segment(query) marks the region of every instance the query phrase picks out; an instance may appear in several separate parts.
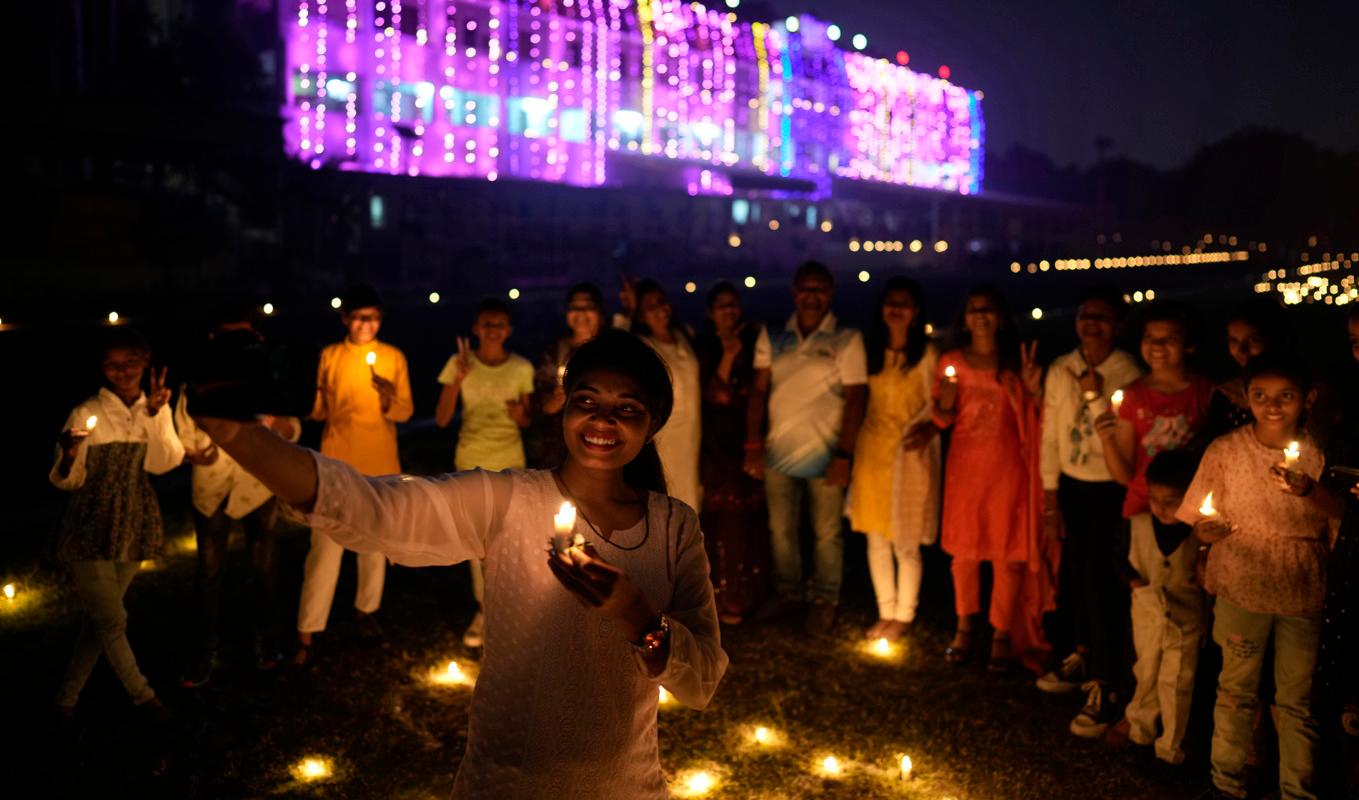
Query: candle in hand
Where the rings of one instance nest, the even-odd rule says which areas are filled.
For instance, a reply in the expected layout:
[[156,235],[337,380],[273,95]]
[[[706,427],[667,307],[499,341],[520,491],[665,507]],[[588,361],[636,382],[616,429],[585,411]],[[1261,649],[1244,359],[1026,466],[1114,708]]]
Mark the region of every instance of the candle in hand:
[[85,427],[86,431],[92,431],[96,427],[98,420],[97,415],[90,415],[85,421]]
[[1114,414],[1118,414],[1124,399],[1124,393],[1121,389],[1113,392],[1110,398],[1110,406]]
[[1205,517],[1212,517],[1216,515],[1217,511],[1213,505],[1213,494],[1210,490],[1199,509],[1199,513]]
[[1283,450],[1285,469],[1291,471],[1296,468],[1298,462],[1300,457],[1300,446],[1298,441],[1293,441]]
[[374,366],[376,362],[377,358],[375,351],[370,351],[365,355],[365,360],[370,369],[370,374],[375,377],[376,375]]
[[574,547],[581,547],[585,544],[584,536],[577,534],[573,535],[577,513],[576,508],[568,501],[563,501],[558,511],[553,517],[554,531],[550,547],[552,551],[558,555],[569,560],[568,550]]
[[945,367],[944,372],[945,379],[951,382],[956,381],[957,373],[955,366],[950,364]]

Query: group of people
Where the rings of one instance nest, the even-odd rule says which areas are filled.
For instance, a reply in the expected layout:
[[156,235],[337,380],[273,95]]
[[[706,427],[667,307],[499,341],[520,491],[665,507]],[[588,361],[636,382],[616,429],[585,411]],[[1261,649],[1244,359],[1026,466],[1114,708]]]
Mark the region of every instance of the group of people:
[[[1317,797],[1319,747],[1352,773],[1325,779],[1352,789],[1359,714],[1354,578],[1359,548],[1359,398],[1344,380],[1321,387],[1298,358],[1286,315],[1271,304],[1244,305],[1228,322],[1226,341],[1239,373],[1215,383],[1192,368],[1198,335],[1190,310],[1172,303],[1150,303],[1137,321],[1140,359],[1118,348],[1129,310],[1119,290],[1090,287],[1075,312],[1078,347],[1043,366],[994,286],[969,290],[946,350],[926,330],[926,292],[906,276],[889,279],[862,331],[842,324],[831,310],[835,278],[823,264],[805,262],[792,278],[793,312],[780,328],[746,319],[734,284],[713,286],[700,330],[681,323],[659,282],[625,282],[620,313],[609,320],[600,288],[580,283],[567,292],[566,331],[534,362],[511,352],[512,310],[500,300],[484,300],[441,373],[436,423],[460,421],[451,477],[399,477],[396,426],[413,415],[409,373],[401,350],[378,340],[383,305],[372,288],[356,287],[341,297],[345,339],[322,351],[312,418],[326,422],[319,456],[298,447],[299,419],[264,416],[257,425],[195,416],[182,391],[173,415],[164,370],[149,373],[150,349],[132,331],[116,329],[102,350],[103,388],[69,415],[50,478],[73,495],[60,540],[88,617],[56,704],[67,717],[102,651],[138,706],[165,716],[127,643],[122,598],[141,560],[157,555],[164,535],[148,477],[191,462],[203,634],[183,684],[202,686],[216,668],[222,561],[232,520],[242,520],[251,552],[257,667],[268,670],[282,659],[275,623],[272,528],[281,509],[312,525],[291,661],[306,663],[314,635],[325,630],[344,549],[359,552],[358,633],[375,638],[386,561],[419,566],[470,561],[478,610],[463,641],[486,648],[459,789],[474,797],[497,786],[556,788],[602,779],[629,796],[664,796],[655,754],[655,683],[696,707],[708,702],[726,665],[717,627],[800,614],[810,636],[831,630],[840,598],[845,528],[864,535],[878,618],[863,634],[894,641],[910,634],[919,600],[923,547],[938,541],[950,558],[957,626],[943,659],[970,662],[987,612],[990,671],[1028,667],[1044,692],[1086,692],[1071,733],[1148,746],[1162,762],[1182,763],[1195,679],[1208,638],[1221,649],[1211,755],[1215,792],[1242,798],[1264,691],[1272,693],[1282,796]],[[561,763],[592,763],[527,741],[538,724],[577,729],[600,719],[629,720],[589,740],[615,772],[603,777],[561,772]],[[574,676],[601,685],[549,698],[553,657],[592,667]],[[560,504],[572,504],[577,546],[542,554]],[[213,336],[252,326],[243,312],[216,320]],[[1359,313],[1347,317],[1350,351],[1359,363]],[[813,560],[803,564],[804,506]],[[563,588],[581,604],[551,603]]]

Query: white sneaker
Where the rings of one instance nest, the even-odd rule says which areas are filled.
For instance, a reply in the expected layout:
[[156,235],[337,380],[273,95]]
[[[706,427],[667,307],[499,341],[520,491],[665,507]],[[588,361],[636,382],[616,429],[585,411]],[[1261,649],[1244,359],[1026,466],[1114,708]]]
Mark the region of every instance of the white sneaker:
[[480,648],[484,643],[484,628],[485,626],[484,615],[482,611],[478,611],[474,618],[465,630],[463,636],[463,643],[466,647],[473,648]]
[[1079,689],[1086,680],[1087,671],[1084,656],[1078,652],[1073,652],[1065,658],[1059,667],[1045,674],[1036,681],[1037,688],[1048,693],[1068,693]]
[[1084,738],[1096,738],[1104,734],[1114,720],[1115,707],[1106,696],[1106,688],[1100,681],[1090,680],[1080,687],[1088,693],[1086,703],[1070,724],[1069,729],[1072,734]]

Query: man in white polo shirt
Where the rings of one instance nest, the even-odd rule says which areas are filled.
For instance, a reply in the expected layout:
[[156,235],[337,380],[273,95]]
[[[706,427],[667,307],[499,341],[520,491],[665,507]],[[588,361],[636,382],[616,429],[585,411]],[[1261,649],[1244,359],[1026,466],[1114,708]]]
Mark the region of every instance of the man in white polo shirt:
[[[807,631],[819,635],[830,631],[841,586],[843,556],[842,513],[853,448],[866,410],[866,353],[860,332],[839,326],[830,309],[834,281],[827,266],[810,260],[797,269],[792,285],[796,311],[782,331],[771,331],[768,354],[756,353],[756,362],[772,363],[768,434],[764,446],[765,479],[775,577],[779,596],[773,603],[780,612],[800,603],[804,596],[803,568],[799,541],[802,496],[808,494],[815,540],[813,577],[809,594],[812,605],[807,616]],[[750,442],[747,447],[758,456],[759,442]]]

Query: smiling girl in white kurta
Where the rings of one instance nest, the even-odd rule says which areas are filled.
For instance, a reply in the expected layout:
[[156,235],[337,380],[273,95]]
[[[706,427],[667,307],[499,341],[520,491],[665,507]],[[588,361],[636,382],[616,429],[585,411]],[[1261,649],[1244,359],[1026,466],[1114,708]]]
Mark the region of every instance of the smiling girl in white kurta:
[[[347,465],[288,444],[260,428],[215,420],[200,420],[220,444],[292,506],[310,509],[306,521],[349,549],[382,553],[398,563],[414,566],[451,564],[474,557],[486,560],[486,631],[483,660],[472,702],[467,749],[452,792],[458,798],[664,798],[668,795],[658,756],[656,719],[659,684],[685,704],[699,709],[709,702],[726,667],[705,551],[695,512],[664,494],[652,437],[669,412],[671,397],[666,369],[652,350],[628,333],[609,331],[578,350],[566,373],[568,407],[563,420],[568,456],[560,471],[467,472],[427,479],[407,476],[365,477]],[[587,543],[565,562],[543,552],[564,497],[580,509],[573,531]]]

